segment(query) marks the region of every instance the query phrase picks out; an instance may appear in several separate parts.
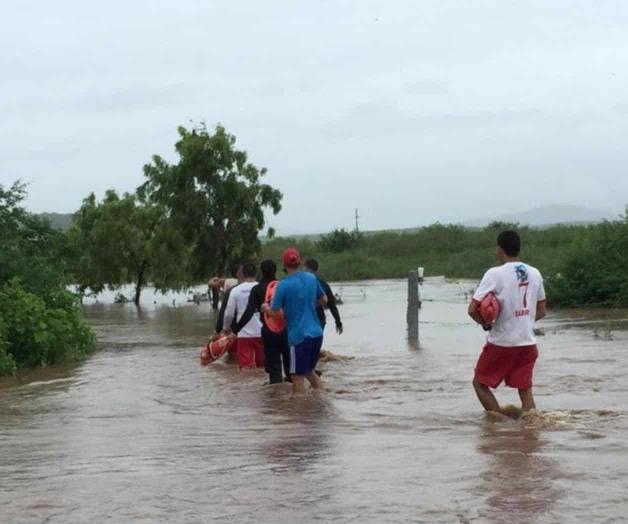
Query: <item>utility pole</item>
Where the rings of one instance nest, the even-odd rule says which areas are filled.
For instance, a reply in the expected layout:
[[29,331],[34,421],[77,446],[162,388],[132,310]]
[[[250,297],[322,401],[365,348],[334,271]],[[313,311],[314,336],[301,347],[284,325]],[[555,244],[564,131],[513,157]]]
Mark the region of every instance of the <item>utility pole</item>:
[[356,209],[355,207],[355,232],[358,233],[359,231],[359,218],[360,218],[357,207]]

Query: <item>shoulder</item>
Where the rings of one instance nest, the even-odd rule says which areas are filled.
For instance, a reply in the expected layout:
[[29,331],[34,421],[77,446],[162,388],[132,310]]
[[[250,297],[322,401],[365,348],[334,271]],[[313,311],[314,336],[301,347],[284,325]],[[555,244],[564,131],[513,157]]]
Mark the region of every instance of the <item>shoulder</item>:
[[540,271],[536,267],[526,264],[529,274],[537,278],[542,280],[542,275]]
[[322,282],[320,278],[315,275],[311,273],[304,272],[303,275],[304,275],[303,280],[307,285],[318,289],[319,286],[322,286]]
[[503,271],[503,267],[505,266],[494,266],[496,267],[492,267],[485,272],[483,276],[483,279],[492,278],[496,277],[502,273]]

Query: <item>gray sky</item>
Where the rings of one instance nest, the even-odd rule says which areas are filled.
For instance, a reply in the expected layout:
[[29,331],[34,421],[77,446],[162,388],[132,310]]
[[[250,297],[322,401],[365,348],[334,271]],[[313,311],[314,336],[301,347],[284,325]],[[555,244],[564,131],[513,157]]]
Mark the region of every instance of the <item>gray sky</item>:
[[628,200],[628,89],[628,3],[623,0],[456,1],[280,0],[178,1],[116,0],[105,2],[25,0],[4,4],[0,24],[0,183],[7,185],[18,177],[30,183],[29,207],[34,211],[72,212],[91,190],[100,197],[107,188],[131,191],[142,182],[142,166],[156,153],[172,160],[177,126],[193,120],[224,124],[256,165],[269,168],[268,182],[284,191],[284,210],[270,221],[280,233],[325,231],[337,226],[351,227],[354,206],[360,208],[363,229],[404,227],[521,211],[540,205],[572,203],[619,212]]

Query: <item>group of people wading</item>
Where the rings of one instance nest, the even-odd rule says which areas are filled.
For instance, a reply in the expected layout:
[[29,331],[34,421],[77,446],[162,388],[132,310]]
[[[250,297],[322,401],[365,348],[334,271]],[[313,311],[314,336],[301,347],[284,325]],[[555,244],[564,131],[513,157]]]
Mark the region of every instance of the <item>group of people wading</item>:
[[[332,292],[327,283],[317,276],[318,264],[314,259],[305,262],[305,271],[301,271],[301,258],[297,249],[289,248],[283,253],[282,260],[286,276],[276,285],[276,265],[271,259],[261,262],[261,280],[256,282],[256,266],[244,263],[238,270],[238,284],[225,293],[216,328],[216,337],[237,337],[233,350],[241,369],[266,367],[271,384],[291,380],[294,393],[304,393],[305,379],[317,390],[324,387],[316,368],[322,345],[325,322],[325,308],[329,308],[335,318],[337,331],[341,334],[343,329]],[[534,326],[535,322],[546,315],[545,293],[542,276],[538,270],[520,260],[521,240],[517,231],[503,231],[497,238],[497,256],[501,264],[487,271],[475,292],[467,313],[488,332],[487,341],[476,364],[473,385],[478,398],[486,411],[509,414],[502,409],[491,391],[503,383],[518,390],[524,413],[536,409],[532,392],[533,372],[538,355]],[[285,329],[278,331],[270,325],[280,315],[285,322]],[[273,298],[268,292],[271,286],[276,286]]]
[[[214,339],[236,337],[228,350],[236,360],[240,369],[264,368],[269,376],[269,384],[275,384],[290,380],[295,394],[304,393],[306,379],[314,390],[323,389],[323,384],[316,366],[320,355],[326,321],[325,309],[329,309],[334,318],[337,332],[341,335],[343,327],[332,290],[326,282],[318,276],[318,262],[313,259],[307,260],[302,268],[301,256],[295,248],[288,248],[281,257],[285,276],[281,281],[277,281],[277,265],[270,259],[260,262],[261,279],[257,281],[257,267],[252,263],[240,264],[236,270],[236,282],[226,282],[221,305],[217,318]],[[213,278],[209,284],[214,309],[218,307],[218,301],[214,299],[218,293],[214,291],[222,283]]]

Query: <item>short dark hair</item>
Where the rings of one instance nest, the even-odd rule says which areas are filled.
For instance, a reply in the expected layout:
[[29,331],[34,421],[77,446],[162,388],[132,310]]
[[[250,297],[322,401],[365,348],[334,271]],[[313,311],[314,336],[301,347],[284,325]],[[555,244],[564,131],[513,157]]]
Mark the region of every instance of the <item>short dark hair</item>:
[[267,259],[262,261],[260,265],[261,273],[263,278],[269,280],[274,280],[276,277],[277,264],[273,260]]
[[237,278],[238,274],[238,272],[241,268],[241,263],[237,262],[235,262],[231,264],[230,269],[230,274],[232,278]]
[[521,248],[521,240],[519,235],[516,231],[512,230],[507,230],[502,232],[498,235],[497,242],[498,246],[505,252],[505,254],[511,257],[515,257],[519,255]]
[[248,278],[255,277],[256,275],[256,267],[253,263],[247,262],[242,265],[242,272],[244,276],[244,277]]
[[305,261],[305,267],[315,272],[319,271],[319,264],[317,260],[312,258]]

